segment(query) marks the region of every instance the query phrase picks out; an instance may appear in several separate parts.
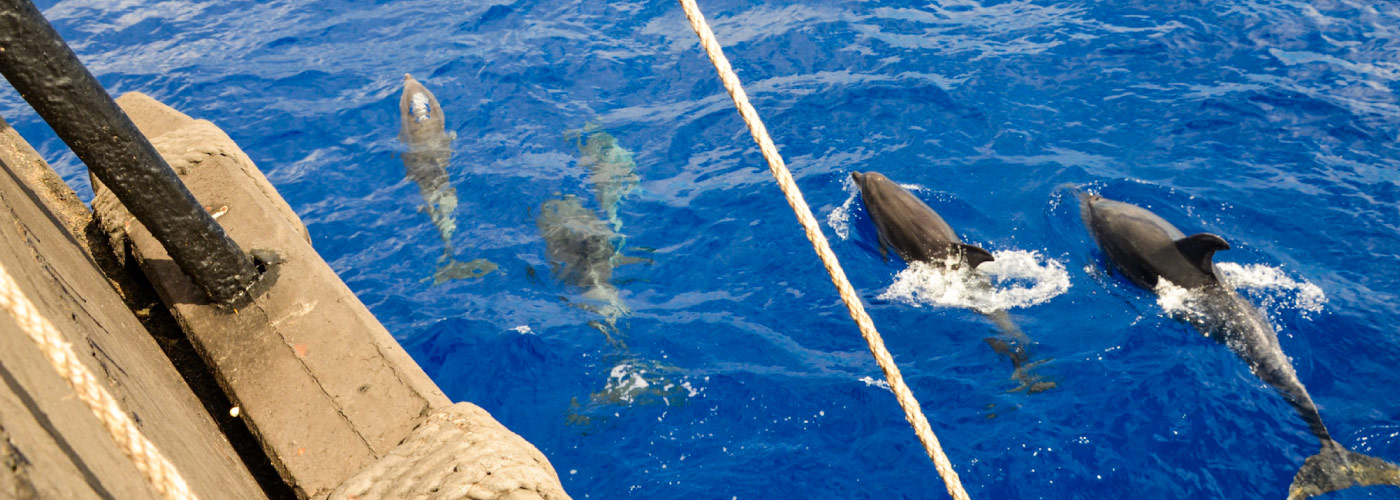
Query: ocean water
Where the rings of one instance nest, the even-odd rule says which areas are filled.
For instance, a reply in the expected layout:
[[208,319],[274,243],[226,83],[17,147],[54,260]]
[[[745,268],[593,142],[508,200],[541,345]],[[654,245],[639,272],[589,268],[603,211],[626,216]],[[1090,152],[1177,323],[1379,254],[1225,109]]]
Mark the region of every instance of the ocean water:
[[[1400,233],[1400,4],[1393,2],[947,1],[699,1],[973,499],[1280,498],[1317,443],[1291,408],[1226,348],[1169,316],[1170,305],[1108,270],[1079,220],[1075,189],[1148,206],[1187,232],[1213,231],[1234,247],[1216,256],[1229,280],[1265,311],[1334,436],[1351,449],[1400,463]],[[943,498],[947,496],[675,2],[478,1],[306,2],[74,0],[38,3],[110,92],[142,91],[224,128],[254,159],[309,226],[315,247],[453,399],[478,403],[545,452],[574,498]],[[970,287],[956,276],[882,257],[870,224],[848,178],[854,171],[878,171],[912,188],[964,237],[998,256],[987,287]],[[399,133],[398,101],[405,72],[435,93],[455,139],[442,173],[411,175]],[[0,85],[0,111],[82,192],[88,191],[82,167],[12,90]],[[1015,392],[1011,362],[983,341],[997,330],[981,311],[1005,309],[1033,344],[1034,373],[1053,389]],[[1400,488],[1353,488],[1327,498],[1400,498]],[[591,256],[560,267],[565,255]]]

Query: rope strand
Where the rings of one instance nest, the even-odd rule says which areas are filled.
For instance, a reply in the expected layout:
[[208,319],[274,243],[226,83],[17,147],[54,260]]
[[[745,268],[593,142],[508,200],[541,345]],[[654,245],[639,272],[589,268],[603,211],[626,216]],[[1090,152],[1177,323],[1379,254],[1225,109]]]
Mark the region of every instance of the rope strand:
[[761,120],[749,100],[730,64],[694,0],[679,0],[692,26],[748,128],[761,150],[773,174],[846,305],[898,400],[908,420],[943,480],[950,495],[957,500],[970,500],[913,394],[904,381],[896,364],[846,276],[812,213]]
[[69,383],[80,400],[85,403],[154,490],[167,500],[198,500],[178,471],[143,434],[111,394],[104,389],[52,323],[42,315],[23,293],[5,267],[0,264],[0,309],[6,310],[19,326],[44,354],[58,374]]

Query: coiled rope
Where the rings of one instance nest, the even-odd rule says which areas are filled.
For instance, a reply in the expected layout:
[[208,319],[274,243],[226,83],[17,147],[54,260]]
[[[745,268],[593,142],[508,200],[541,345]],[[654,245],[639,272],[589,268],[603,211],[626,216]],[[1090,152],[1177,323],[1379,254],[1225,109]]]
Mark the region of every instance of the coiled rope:
[[910,423],[943,480],[950,495],[956,500],[969,500],[968,496],[922,411],[918,402],[904,381],[896,364],[846,276],[813,215],[757,113],[751,104],[736,75],[694,0],[679,0],[696,34],[759,147],[779,185],[836,286],[852,317],[855,321]]
[[195,500],[196,498],[179,472],[144,435],[112,396],[103,388],[50,321],[39,313],[4,267],[0,264],[0,306],[12,316],[18,325],[41,350],[61,377],[67,381],[82,402],[86,404],[151,486],[167,500]]

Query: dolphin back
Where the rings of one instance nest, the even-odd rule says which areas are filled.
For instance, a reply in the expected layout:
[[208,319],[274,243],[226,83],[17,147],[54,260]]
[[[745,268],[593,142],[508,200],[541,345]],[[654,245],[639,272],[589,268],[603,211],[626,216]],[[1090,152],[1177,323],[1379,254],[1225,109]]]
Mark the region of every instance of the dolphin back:
[[1186,236],[1177,228],[1146,208],[1093,195],[1080,193],[1081,216],[1097,244],[1119,270],[1135,283],[1150,290],[1157,286],[1159,278],[1164,278],[1175,285],[1190,289],[1220,283],[1213,264],[1213,256],[1216,251],[1231,248],[1221,237],[1207,233]]
[[852,172],[852,178],[860,189],[862,201],[879,235],[881,249],[892,248],[900,257],[909,262],[926,262],[935,263],[952,256],[960,256],[974,268],[981,263],[994,260],[990,253],[979,247],[963,243],[951,227],[930,207],[908,190],[876,172]]
[[612,240],[618,235],[593,212],[583,206],[577,197],[568,195],[561,199],[551,199],[542,204],[536,222],[541,235],[545,239],[548,258],[555,266],[555,274],[561,281],[584,288],[611,287],[612,259],[616,254]]
[[1289,491],[1288,500],[1300,500],[1356,486],[1370,486],[1381,485],[1400,486],[1400,466],[1381,459],[1350,451],[1335,441],[1325,440],[1321,452],[1308,458],[1296,475]]

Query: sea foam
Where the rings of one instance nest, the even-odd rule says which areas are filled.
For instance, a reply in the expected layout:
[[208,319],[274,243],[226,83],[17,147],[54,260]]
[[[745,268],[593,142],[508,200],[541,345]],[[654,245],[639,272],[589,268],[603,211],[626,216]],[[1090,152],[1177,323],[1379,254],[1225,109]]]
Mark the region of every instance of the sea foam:
[[982,264],[974,272],[963,265],[954,269],[958,259],[936,264],[917,262],[897,274],[888,289],[880,295],[880,299],[896,301],[916,306],[935,306],[968,308],[983,312],[1025,307],[1043,303],[1066,292],[1070,287],[1069,275],[1062,261],[1048,258],[1036,251],[1016,250],[993,251],[996,260]]

